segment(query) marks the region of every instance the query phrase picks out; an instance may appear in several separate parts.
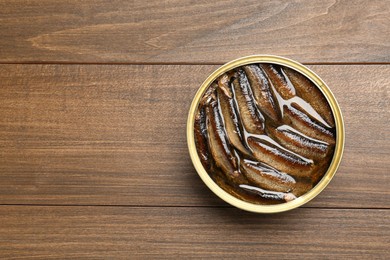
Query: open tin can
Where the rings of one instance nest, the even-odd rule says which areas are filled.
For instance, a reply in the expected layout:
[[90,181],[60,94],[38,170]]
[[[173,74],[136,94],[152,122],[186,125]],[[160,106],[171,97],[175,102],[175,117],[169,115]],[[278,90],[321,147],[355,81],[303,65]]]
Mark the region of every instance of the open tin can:
[[[205,184],[219,197],[226,202],[236,207],[247,211],[259,213],[275,213],[290,210],[298,207],[308,202],[318,195],[329,183],[335,174],[340,163],[344,147],[344,142],[345,136],[343,118],[338,104],[333,94],[323,80],[312,71],[303,65],[295,61],[283,57],[268,55],[254,55],[240,58],[227,63],[216,70],[203,82],[196,94],[192,102],[189,113],[187,124],[187,140],[190,156],[194,166],[197,172]],[[308,79],[315,85],[325,98],[333,115],[335,140],[332,146],[333,155],[329,161],[329,165],[326,171],[310,190],[290,201],[271,205],[265,205],[248,202],[230,194],[219,186],[213,179],[202,164],[197,151],[194,130],[195,117],[202,98],[209,87],[214,82],[223,74],[238,68],[250,64],[268,64],[285,67],[293,70],[299,73]]]

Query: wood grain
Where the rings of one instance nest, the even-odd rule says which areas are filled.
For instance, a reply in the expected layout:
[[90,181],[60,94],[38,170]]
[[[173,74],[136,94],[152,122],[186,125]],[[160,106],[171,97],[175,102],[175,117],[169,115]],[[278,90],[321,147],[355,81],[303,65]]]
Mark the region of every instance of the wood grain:
[[[185,131],[188,109],[195,92],[205,78],[214,70],[217,66],[166,66],[84,65],[0,65],[0,173],[0,204],[129,205],[170,206],[174,205],[187,206],[226,205],[207,189],[195,172],[187,151]],[[309,66],[329,84],[341,106],[346,124],[346,141],[344,157],[338,172],[328,188],[307,205],[317,207],[389,208],[390,137],[388,130],[390,65],[351,66],[318,66]]]
[[0,254],[4,258],[43,259],[95,259],[174,258],[192,257],[199,258],[216,258],[221,259],[242,257],[248,258],[283,259],[297,258],[302,259],[334,258],[351,259],[384,259],[388,256],[390,243],[390,210],[384,210],[298,209],[288,213],[269,215],[257,215],[230,208],[137,208],[115,207],[18,207],[2,206],[0,210]]
[[[321,0],[207,1],[173,0],[131,1],[117,0],[53,1],[2,0],[0,7],[0,259],[120,259],[180,258],[348,259],[387,259],[390,252],[390,135],[388,130],[390,114],[390,43],[390,6],[386,0]],[[188,109],[196,90],[207,76],[220,64],[242,56],[262,53],[280,55],[315,65],[309,66],[328,83],[340,104],[346,125],[346,140],[344,156],[339,170],[329,186],[317,197],[303,207],[282,214],[262,215],[240,211],[226,204],[209,191],[197,175],[188,156],[185,132]]]
[[125,63],[221,63],[246,55],[265,53],[286,56],[304,62],[390,62],[390,6],[387,1],[375,0],[361,0],[343,1],[329,0],[301,1],[297,0],[283,1],[274,0],[262,1],[199,1],[181,0],[159,1],[126,1],[120,0],[112,1],[90,0],[83,1],[69,0],[60,2],[52,0],[33,1],[21,0],[6,0],[0,2],[0,62],[43,62],[110,63],[114,62]]

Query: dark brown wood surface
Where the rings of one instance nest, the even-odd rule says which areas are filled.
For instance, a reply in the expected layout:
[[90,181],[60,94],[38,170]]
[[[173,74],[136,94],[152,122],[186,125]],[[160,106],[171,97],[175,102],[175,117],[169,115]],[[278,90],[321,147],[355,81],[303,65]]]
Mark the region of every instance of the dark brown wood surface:
[[[387,259],[390,254],[390,136],[389,132],[390,104],[389,94],[390,76],[390,5],[385,1],[177,1],[9,1],[0,1],[0,259],[77,259],[182,258],[186,257],[211,258],[318,259]],[[247,213],[229,206],[210,192],[197,175],[188,156],[185,132],[188,109],[195,92],[206,77],[222,63],[244,55],[261,53],[281,55],[306,63],[327,82],[341,106],[346,126],[346,140],[344,156],[338,172],[327,188],[315,199],[302,207],[286,213],[267,215]]]
[[[0,197],[3,204],[19,204],[28,203],[94,205],[164,205],[168,206],[221,205],[221,201],[208,190],[197,175],[189,158],[185,132],[189,106],[196,91],[206,76],[218,66],[190,65],[182,66],[164,65],[0,65],[1,96],[0,141],[2,156],[0,160]],[[339,102],[345,118],[346,132],[346,146],[343,160],[335,179],[323,193],[307,206],[384,208],[389,205],[390,193],[388,179],[390,147],[389,134],[386,128],[390,114],[387,80],[390,76],[390,65],[352,66],[344,65],[334,66],[311,66],[331,87]]]
[[0,210],[1,221],[0,232],[1,240],[1,247],[4,257],[12,258],[17,251],[19,257],[43,259],[64,258],[70,259],[81,258],[95,259],[120,258],[124,259],[135,258],[181,258],[186,257],[207,258],[211,257],[222,259],[229,258],[300,259],[334,258],[349,259],[379,259],[386,255],[390,241],[389,232],[388,210],[341,209],[298,209],[286,213],[270,215],[262,215],[244,212],[234,208],[182,207],[133,207],[77,207],[3,206]]
[[130,1],[87,1],[70,0],[66,1],[44,0],[39,1],[13,0],[2,0],[0,4],[0,61],[7,62],[107,62],[146,63],[150,62],[167,63],[206,63],[224,62],[243,56],[258,53],[277,54],[296,59],[302,62],[390,62],[390,6],[387,0],[362,0],[340,1],[333,0],[283,1],[272,0],[266,1],[201,1],[179,0],[163,1],[159,0],[149,1],[140,0]]

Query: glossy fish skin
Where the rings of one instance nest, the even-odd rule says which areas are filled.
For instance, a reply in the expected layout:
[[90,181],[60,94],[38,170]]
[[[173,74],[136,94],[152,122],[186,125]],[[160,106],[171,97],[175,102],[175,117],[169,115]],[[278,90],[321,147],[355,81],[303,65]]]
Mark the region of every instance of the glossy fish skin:
[[313,161],[299,156],[292,153],[267,141],[254,137],[248,137],[248,143],[256,159],[267,164],[271,165],[280,171],[285,172],[294,177],[304,177],[310,175],[313,168]]
[[265,72],[268,77],[272,83],[273,86],[284,100],[287,100],[294,97],[296,94],[295,88],[293,86],[283,74],[281,69],[278,67],[273,65],[267,64],[263,64],[259,66],[265,71]]
[[295,179],[289,175],[283,172],[280,172],[274,168],[264,163],[251,161],[243,159],[240,165],[242,173],[246,176],[248,180],[255,184],[257,186],[264,189],[269,190],[280,192],[290,192],[295,187],[296,183]]
[[315,85],[311,81],[301,74],[289,68],[283,68],[284,72],[294,86],[298,95],[309,103],[321,116],[326,122],[329,126],[334,127],[335,125],[334,119],[329,106],[325,98]]
[[220,167],[229,179],[238,181],[242,178],[242,174],[238,170],[238,162],[230,143],[229,142],[226,135],[223,123],[222,118],[219,112],[218,104],[217,100],[211,100],[206,108],[207,123],[207,127],[209,146],[212,156],[215,162],[216,166]]
[[218,83],[218,90],[224,94],[224,96],[228,97],[230,99],[234,98],[233,97],[233,95],[229,85],[230,81],[231,81],[232,75],[229,75],[225,73],[219,77],[217,81]]
[[195,117],[194,129],[194,133],[197,151],[199,157],[202,164],[206,170],[210,170],[211,166],[211,157],[209,149],[207,143],[207,134],[206,117],[206,113],[205,108],[202,104],[200,106]]
[[304,134],[310,137],[318,140],[323,141],[329,144],[335,144],[335,136],[330,130],[318,123],[303,112],[299,110],[299,106],[292,104],[294,105],[288,106],[284,106],[284,113],[285,121],[289,121],[291,124],[291,126]]
[[219,78],[218,83],[218,96],[221,109],[221,113],[222,113],[225,125],[227,136],[233,146],[241,152],[246,155],[250,155],[250,151],[246,146],[244,140],[243,132],[240,120],[230,87],[229,81],[230,79],[226,73]]
[[[332,161],[335,148],[336,134],[333,115],[332,111],[321,91],[315,84],[300,74],[296,75],[294,70],[279,65],[261,64],[250,64],[229,70],[213,81],[200,99],[199,106],[195,114],[194,133],[196,148],[200,159],[205,169],[216,184],[228,193],[240,200],[255,204],[266,205],[285,203],[305,194],[313,188],[323,177]],[[329,122],[326,112],[333,121]]]
[[200,105],[207,105],[211,100],[216,99],[216,90],[218,86],[216,83],[212,83],[206,90],[201,99],[200,100]]
[[244,185],[239,185],[239,187],[247,191],[255,194],[265,199],[274,200],[278,200],[286,202],[292,201],[292,200],[296,199],[296,196],[294,194],[290,193],[279,192],[266,190],[256,187],[249,185],[248,185],[242,184]]
[[279,121],[281,117],[279,107],[276,101],[277,99],[275,98],[268,79],[258,65],[247,65],[243,67],[248,78],[253,91],[253,94],[260,110],[275,122]]
[[241,120],[246,131],[253,134],[262,134],[264,131],[264,122],[265,120],[263,116],[256,106],[255,100],[247,78],[243,70],[239,69],[233,82],[234,97],[236,98],[238,105],[238,109],[240,114]]
[[328,144],[324,142],[306,136],[292,128],[286,125],[283,125],[277,128],[270,128],[269,131],[276,141],[280,144],[287,149],[305,157],[309,158],[313,157],[317,159],[320,159],[325,157],[327,153],[328,149]]

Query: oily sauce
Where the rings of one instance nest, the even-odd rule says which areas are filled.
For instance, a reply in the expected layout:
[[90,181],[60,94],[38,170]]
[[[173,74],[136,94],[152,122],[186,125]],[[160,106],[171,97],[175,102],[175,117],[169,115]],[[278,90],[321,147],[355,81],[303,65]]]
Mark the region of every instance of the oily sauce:
[[330,107],[326,99],[316,85],[303,75],[293,69],[279,65],[265,64],[251,64],[239,67],[225,73],[215,80],[206,90],[200,101],[195,118],[194,132],[197,151],[203,166],[214,181],[223,189],[230,194],[242,200],[256,204],[276,204],[291,201],[311,190],[321,179],[328,169],[334,154],[336,135],[334,118]]

